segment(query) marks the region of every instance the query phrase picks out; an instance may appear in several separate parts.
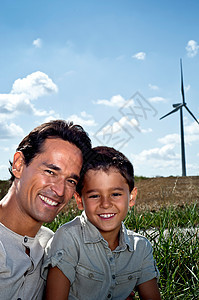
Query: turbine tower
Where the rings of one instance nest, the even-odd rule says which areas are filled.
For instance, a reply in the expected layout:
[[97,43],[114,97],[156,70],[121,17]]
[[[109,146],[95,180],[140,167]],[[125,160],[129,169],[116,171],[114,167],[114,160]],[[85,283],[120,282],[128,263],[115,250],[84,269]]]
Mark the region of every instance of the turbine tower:
[[173,104],[174,109],[165,115],[160,118],[160,120],[177,111],[180,110],[180,123],[181,141],[181,151],[182,169],[182,176],[186,176],[186,168],[185,151],[184,134],[183,115],[183,107],[187,108],[186,109],[193,118],[199,124],[198,120],[197,119],[189,109],[185,101],[184,87],[183,80],[182,60],[183,59],[180,59],[181,78],[181,89],[182,99],[182,103]]

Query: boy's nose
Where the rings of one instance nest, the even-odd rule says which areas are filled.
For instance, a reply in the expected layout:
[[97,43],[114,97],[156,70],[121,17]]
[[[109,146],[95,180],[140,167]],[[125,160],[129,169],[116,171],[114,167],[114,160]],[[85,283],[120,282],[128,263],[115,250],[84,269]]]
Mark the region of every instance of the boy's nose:
[[100,206],[104,208],[107,208],[111,206],[112,205],[109,197],[108,196],[105,196],[101,197],[101,205]]

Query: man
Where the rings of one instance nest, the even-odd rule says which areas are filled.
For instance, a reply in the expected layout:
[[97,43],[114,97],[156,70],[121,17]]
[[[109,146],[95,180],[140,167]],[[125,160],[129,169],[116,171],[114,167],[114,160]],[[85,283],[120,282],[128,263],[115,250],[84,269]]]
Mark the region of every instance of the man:
[[12,175],[11,180],[12,184],[7,194],[0,202],[0,299],[5,300],[20,300],[42,299],[44,284],[43,280],[40,275],[40,271],[45,247],[53,233],[48,228],[41,226],[45,222],[51,222],[69,201],[74,194],[81,170],[83,160],[91,147],[91,143],[88,136],[81,126],[76,125],[60,120],[42,124],[29,133],[22,141],[19,145],[13,159],[10,169]]

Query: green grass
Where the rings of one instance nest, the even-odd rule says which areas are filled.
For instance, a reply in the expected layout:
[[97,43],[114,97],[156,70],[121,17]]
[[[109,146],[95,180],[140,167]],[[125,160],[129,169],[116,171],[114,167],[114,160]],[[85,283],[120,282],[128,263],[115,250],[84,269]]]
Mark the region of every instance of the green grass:
[[[162,299],[166,300],[175,299],[189,300],[194,299],[199,299],[199,239],[196,233],[188,231],[186,234],[182,232],[182,228],[199,228],[199,217],[198,204],[194,204],[181,207],[171,207],[160,209],[159,211],[149,212],[151,211],[137,212],[135,207],[128,214],[125,220],[125,224],[128,228],[137,232],[141,231],[149,239],[153,246],[154,252],[154,257],[156,260],[160,274],[159,286],[161,291]],[[62,224],[71,220],[78,214],[82,212],[72,209],[67,213],[62,213],[52,222],[53,223],[46,225],[54,231]],[[138,297],[136,293],[136,300]],[[167,233],[165,234],[165,229]]]

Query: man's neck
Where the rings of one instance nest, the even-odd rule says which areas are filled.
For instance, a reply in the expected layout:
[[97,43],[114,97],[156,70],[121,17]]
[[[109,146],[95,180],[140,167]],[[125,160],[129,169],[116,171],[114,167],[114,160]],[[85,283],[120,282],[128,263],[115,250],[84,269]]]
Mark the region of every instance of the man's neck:
[[42,224],[27,217],[27,218],[23,215],[20,212],[16,207],[15,201],[13,199],[12,190],[9,190],[7,195],[0,201],[0,222],[5,226],[14,232],[18,234],[23,236],[26,235],[30,237],[34,237],[36,235],[40,228]]

